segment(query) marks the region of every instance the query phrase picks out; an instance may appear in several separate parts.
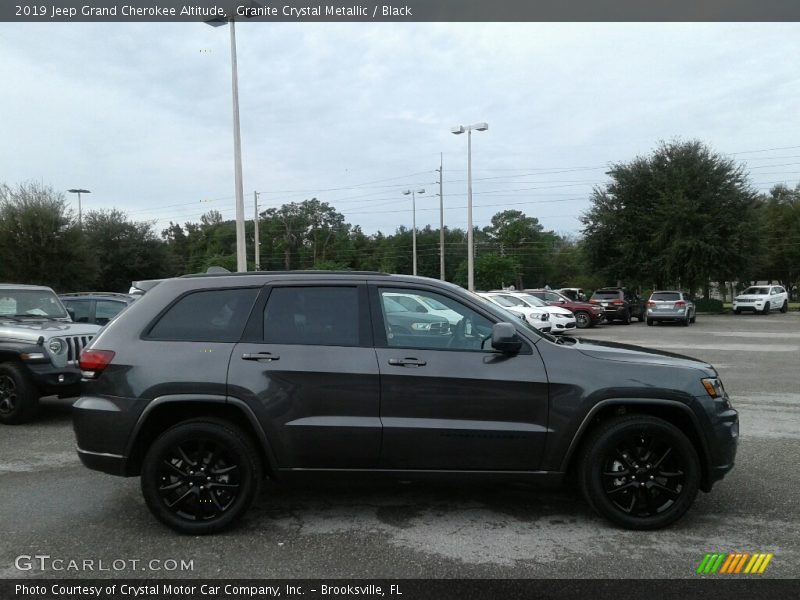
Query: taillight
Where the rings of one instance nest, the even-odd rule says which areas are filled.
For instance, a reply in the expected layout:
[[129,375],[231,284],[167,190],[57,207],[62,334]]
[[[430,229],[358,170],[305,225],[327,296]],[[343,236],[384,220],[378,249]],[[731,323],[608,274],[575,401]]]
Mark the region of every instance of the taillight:
[[676,301],[674,305],[675,308],[682,308],[686,306],[686,305],[685,301]]
[[656,306],[656,302],[652,301],[648,301],[647,303],[647,307],[651,308],[655,308]]
[[601,302],[598,300],[593,298],[588,301],[592,304],[598,304]]
[[96,378],[112,361],[115,355],[114,351],[102,350],[85,350],[80,354],[79,364],[83,377],[88,378]]
[[618,300],[613,300],[612,304],[617,305],[624,305],[624,300],[622,300],[616,299]]

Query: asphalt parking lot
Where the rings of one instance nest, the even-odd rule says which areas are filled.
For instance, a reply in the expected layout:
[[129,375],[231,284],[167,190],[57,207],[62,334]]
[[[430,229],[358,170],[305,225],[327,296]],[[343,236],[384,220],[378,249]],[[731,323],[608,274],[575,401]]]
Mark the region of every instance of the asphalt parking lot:
[[[344,481],[287,486],[267,485],[259,502],[235,530],[209,538],[180,536],[156,523],[143,503],[137,479],[118,479],[82,468],[75,454],[68,400],[47,400],[41,419],[28,426],[0,428],[0,577],[52,577],[131,576],[135,577],[372,578],[691,577],[706,552],[772,552],[775,556],[763,577],[793,578],[800,576],[800,468],[800,312],[763,316],[701,316],[689,329],[681,326],[609,325],[577,333],[582,338],[621,341],[683,353],[707,360],[717,367],[741,417],[741,439],[736,469],[709,494],[700,494],[690,513],[668,530],[635,533],[616,529],[592,513],[577,493],[568,490],[543,491],[517,485],[451,485],[443,483],[362,482]],[[66,560],[143,561],[120,570],[92,571],[17,570],[14,563],[17,556],[38,554]],[[193,560],[192,572],[153,570],[141,564],[151,560]]]

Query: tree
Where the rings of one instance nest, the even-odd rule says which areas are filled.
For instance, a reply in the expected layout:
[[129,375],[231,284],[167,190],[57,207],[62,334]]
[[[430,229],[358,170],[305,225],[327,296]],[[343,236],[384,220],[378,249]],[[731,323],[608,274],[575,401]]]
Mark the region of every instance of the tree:
[[767,196],[762,196],[758,212],[761,226],[759,238],[764,242],[760,246],[762,252],[758,257],[758,262],[751,274],[753,279],[779,280],[784,287],[791,288],[800,278],[800,183],[793,190],[782,184],[773,187]]
[[61,292],[85,289],[93,282],[96,263],[88,248],[72,212],[68,208],[63,194],[54,191],[52,187],[32,182],[21,184],[13,189],[6,185],[0,185],[0,280],[7,282],[45,285],[50,286]]
[[609,283],[623,280],[629,285],[679,286],[694,290],[711,279],[727,280],[746,269],[754,252],[756,239],[755,214],[756,194],[748,181],[744,168],[714,152],[699,141],[661,143],[651,156],[613,165],[608,174],[613,181],[606,186],[595,188],[592,197],[592,208],[582,217],[585,246],[590,267],[604,275]]
[[165,244],[154,234],[151,223],[130,221],[124,213],[116,209],[91,211],[85,215],[83,221],[84,236],[96,265],[93,288],[103,291],[111,291],[126,292],[133,280],[159,278],[168,274],[167,255]]

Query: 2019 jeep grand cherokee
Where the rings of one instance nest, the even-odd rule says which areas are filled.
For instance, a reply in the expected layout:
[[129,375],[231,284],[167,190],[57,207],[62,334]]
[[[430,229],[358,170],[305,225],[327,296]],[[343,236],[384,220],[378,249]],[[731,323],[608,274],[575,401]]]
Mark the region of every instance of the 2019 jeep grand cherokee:
[[40,396],[54,394],[69,396],[77,394],[80,375],[77,366],[79,353],[101,327],[94,325],[73,323],[64,307],[52,289],[41,286],[10,284],[0,284],[0,424],[20,424],[33,419],[38,409]]
[[[391,474],[406,479],[424,475],[497,476],[551,484],[575,476],[589,504],[615,524],[634,529],[662,528],[678,519],[691,505],[699,488],[706,492],[733,467],[738,437],[738,418],[713,366],[691,358],[623,345],[550,337],[455,285],[424,278],[373,273],[284,272],[176,278],[160,282],[110,324],[93,341],[80,358],[84,380],[81,397],[73,407],[79,458],[90,468],[124,476],[140,476],[145,502],[159,520],[178,531],[196,534],[216,532],[238,520],[256,496],[261,478],[320,472]],[[424,297],[462,316],[448,328],[394,328],[386,308],[396,293]]]

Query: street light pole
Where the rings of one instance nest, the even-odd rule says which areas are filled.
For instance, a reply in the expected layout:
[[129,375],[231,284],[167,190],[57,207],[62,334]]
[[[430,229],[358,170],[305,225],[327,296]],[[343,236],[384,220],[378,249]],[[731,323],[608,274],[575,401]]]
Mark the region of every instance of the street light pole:
[[445,281],[445,269],[444,246],[444,222],[443,199],[443,154],[440,152],[440,168],[438,169],[439,177],[439,189],[440,211],[440,280]]
[[417,276],[417,255],[416,232],[415,209],[415,193],[424,194],[426,189],[422,188],[418,190],[407,190],[402,193],[405,195],[412,195],[412,249],[413,257],[412,261],[413,267],[413,275]]
[[255,271],[260,271],[260,253],[259,230],[259,220],[258,199],[259,193],[254,190],[254,244],[255,250],[254,265]]
[[71,189],[67,191],[70,193],[76,193],[78,196],[78,210],[79,224],[79,228],[82,228],[82,217],[81,194],[84,193],[92,193],[88,190],[84,189]]
[[237,272],[247,272],[244,218],[244,207],[242,173],[241,143],[239,109],[238,88],[238,77],[235,30],[235,20],[229,17],[228,21],[219,18],[205,22],[214,27],[230,22],[231,65],[233,116],[234,153],[236,212],[236,238],[237,260]]
[[460,125],[452,128],[451,132],[456,135],[468,132],[468,230],[467,234],[468,252],[468,291],[474,291],[474,244],[472,196],[472,179],[471,156],[471,134],[473,129],[480,131],[484,131],[488,130],[488,123],[479,123],[467,126]]

